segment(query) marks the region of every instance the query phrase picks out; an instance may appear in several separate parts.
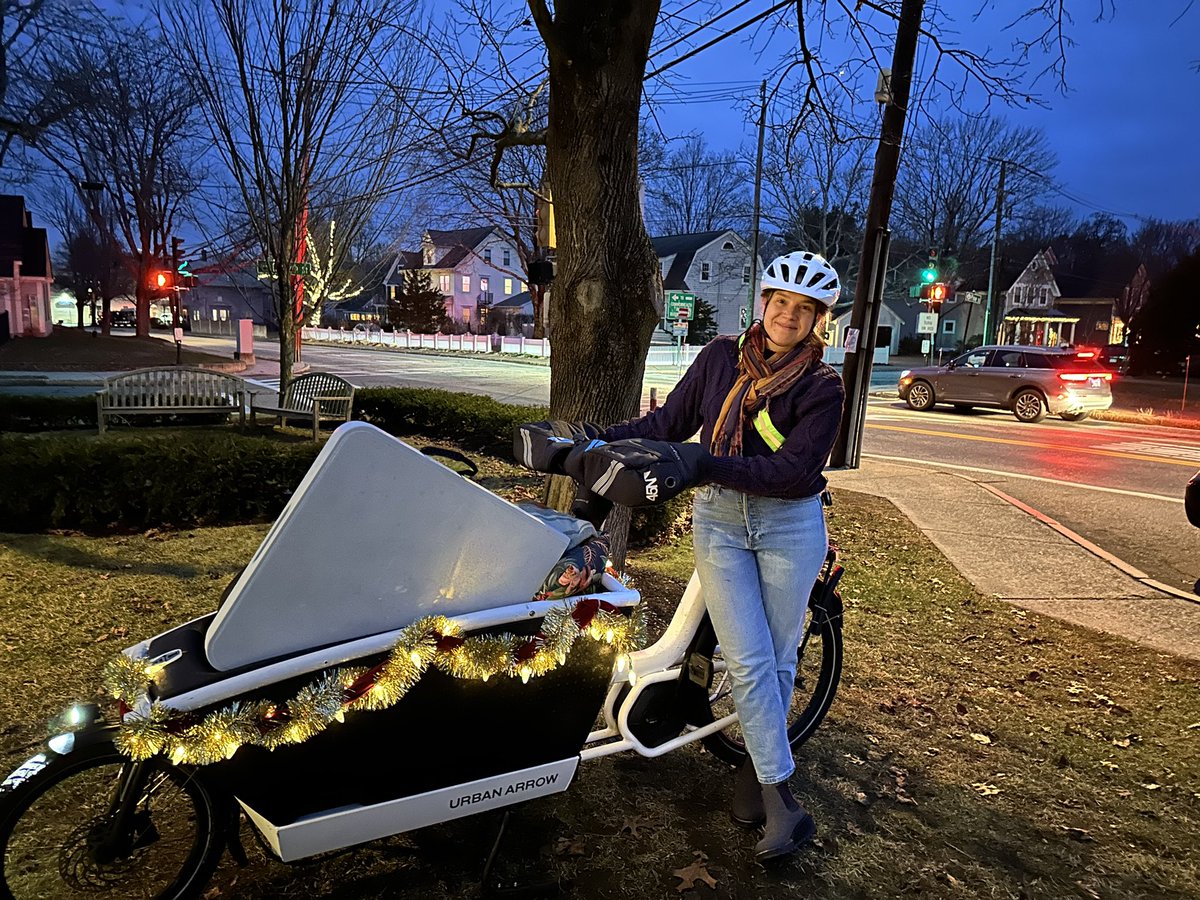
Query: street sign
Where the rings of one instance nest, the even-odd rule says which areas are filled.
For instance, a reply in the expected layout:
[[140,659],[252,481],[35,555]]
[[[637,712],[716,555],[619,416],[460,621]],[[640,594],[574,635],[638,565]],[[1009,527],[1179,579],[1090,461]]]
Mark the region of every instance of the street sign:
[[295,262],[290,264],[289,270],[289,274],[293,276],[307,276],[311,274],[311,264],[307,262]]
[[677,337],[683,337],[687,335],[689,327],[687,322],[677,322],[672,324],[672,334]]
[[927,339],[923,339],[921,346],[921,355],[927,355],[930,353],[931,345],[931,340]]
[[938,314],[931,312],[920,312],[918,316],[917,333],[922,334],[932,334],[936,333],[938,320]]
[[[666,320],[674,320],[682,318],[691,319],[694,315],[694,308],[696,297],[694,293],[682,291],[668,291],[665,295],[664,311]],[[681,309],[686,311],[686,317],[679,316]]]
[[739,327],[743,329],[747,328],[749,324],[749,312],[748,307],[739,307]]

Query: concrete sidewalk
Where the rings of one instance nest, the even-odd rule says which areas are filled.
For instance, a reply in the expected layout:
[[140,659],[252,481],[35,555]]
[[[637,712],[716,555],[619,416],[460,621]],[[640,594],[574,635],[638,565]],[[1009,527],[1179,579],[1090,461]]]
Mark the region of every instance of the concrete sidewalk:
[[1151,648],[1194,659],[1200,659],[1200,597],[1196,603],[1161,591],[1133,576],[1140,573],[1098,549],[1087,548],[985,486],[985,482],[957,472],[867,459],[857,470],[835,470],[827,473],[831,486],[887,498],[929,538],[964,577],[982,593],[1071,623],[1117,635]]

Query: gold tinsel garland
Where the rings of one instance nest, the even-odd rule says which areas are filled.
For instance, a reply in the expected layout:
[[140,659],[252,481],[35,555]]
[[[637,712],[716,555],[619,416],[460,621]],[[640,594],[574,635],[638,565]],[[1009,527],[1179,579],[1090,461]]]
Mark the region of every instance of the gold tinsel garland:
[[[323,672],[286,702],[236,701],[208,713],[180,713],[154,702],[146,716],[127,716],[114,740],[119,751],[137,761],[163,752],[177,763],[204,765],[231,757],[241,745],[275,748],[303,742],[343,718],[347,711],[386,709],[401,700],[431,665],[457,678],[488,680],[495,676],[520,677],[525,682],[562,666],[575,642],[584,636],[614,647],[619,672],[628,665],[628,654],[645,644],[645,621],[641,604],[627,618],[614,607],[592,597],[556,608],[545,616],[541,631],[530,637],[504,633],[464,638],[460,625],[442,616],[423,618],[403,629],[385,660],[374,667],[342,667]],[[165,664],[159,661],[120,655],[105,667],[104,686],[114,698],[132,705],[142,698]]]

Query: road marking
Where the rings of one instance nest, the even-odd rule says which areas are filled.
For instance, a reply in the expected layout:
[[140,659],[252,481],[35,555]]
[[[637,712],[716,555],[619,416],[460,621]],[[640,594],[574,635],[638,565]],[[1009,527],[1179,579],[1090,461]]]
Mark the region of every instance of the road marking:
[[935,461],[877,454],[863,453],[863,457],[888,461],[919,464],[925,466],[931,466],[1034,481],[1056,486],[1075,487],[1095,491],[1147,499],[1158,500],[1176,504],[1184,504],[1182,498],[1129,490],[1106,487],[1025,474],[972,466],[951,464]]
[[1094,448],[1065,446],[1061,444],[962,434],[952,432],[879,424],[872,424],[869,420],[864,427],[932,436],[946,437],[959,440],[983,442],[1087,454],[1191,467],[1195,467],[1195,462],[1144,454],[1130,453]]
[[1171,458],[1188,460],[1193,463],[1200,461],[1200,447],[1178,444],[1165,443],[1150,441],[1137,441],[1108,445],[1108,449],[1113,449],[1151,454]]

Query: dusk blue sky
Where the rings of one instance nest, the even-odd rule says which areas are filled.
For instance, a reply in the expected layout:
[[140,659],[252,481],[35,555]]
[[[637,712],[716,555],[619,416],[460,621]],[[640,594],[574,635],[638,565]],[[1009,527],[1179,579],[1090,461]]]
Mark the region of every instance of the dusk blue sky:
[[[1061,93],[1052,77],[1028,88],[1046,107],[1013,108],[993,103],[991,111],[1017,124],[1043,128],[1060,161],[1056,175],[1066,194],[1047,194],[1045,202],[1070,206],[1083,216],[1099,209],[1123,214],[1134,228],[1139,216],[1179,219],[1200,217],[1200,178],[1197,173],[1200,138],[1200,9],[1189,0],[1067,0],[1074,20],[1066,34],[1076,45],[1067,49],[1067,93]],[[768,45],[760,38],[753,50],[742,35],[729,38],[661,76],[695,96],[713,90],[742,91],[746,98],[757,97],[757,85],[795,36],[778,28]],[[1026,0],[929,0],[925,20],[951,44],[1008,56],[1013,37],[1033,35],[1045,25],[1030,22],[1006,31],[1004,26],[1035,4]],[[725,99],[715,102],[688,101],[665,104],[656,113],[666,134],[700,131],[713,149],[749,148],[755,131],[746,120],[746,103]],[[718,3],[680,1],[663,3],[665,14],[682,10],[682,19],[696,23],[734,5],[733,0]],[[755,0],[692,41],[694,46],[772,5],[771,0]],[[148,0],[98,0],[112,9],[142,19],[152,5]],[[525,17],[527,6],[520,0],[493,0],[497,16]],[[922,39],[918,77],[931,65],[929,42]],[[431,0],[432,18],[451,6],[451,0]],[[836,42],[826,42],[821,53],[831,60],[839,51]],[[1028,68],[1035,74],[1048,59],[1035,55]],[[967,108],[982,108],[984,96],[971,96]],[[685,47],[665,52],[656,64],[671,60]],[[890,64],[891,44],[879,49]],[[831,17],[845,16],[830,4]],[[869,94],[874,85],[873,76],[863,92]],[[649,84],[661,96],[661,85]]]

